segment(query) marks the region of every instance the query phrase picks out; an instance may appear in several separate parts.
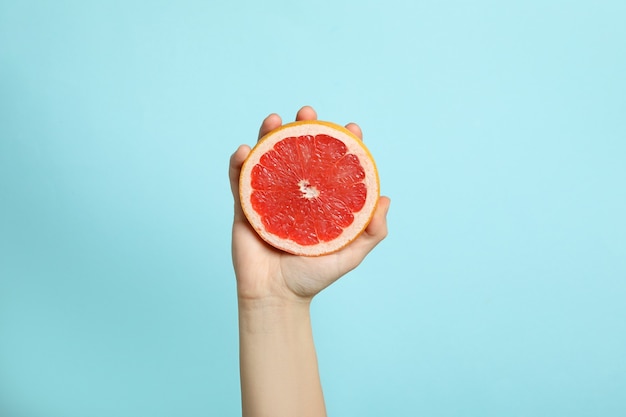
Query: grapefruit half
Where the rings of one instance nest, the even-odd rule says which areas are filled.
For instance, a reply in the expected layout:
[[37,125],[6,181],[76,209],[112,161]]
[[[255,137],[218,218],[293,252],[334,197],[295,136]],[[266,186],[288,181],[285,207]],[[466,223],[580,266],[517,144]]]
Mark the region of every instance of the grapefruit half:
[[335,252],[353,241],[368,225],[374,213],[379,197],[379,179],[375,163],[370,153],[361,140],[347,129],[332,123],[320,121],[301,121],[283,125],[262,137],[250,153],[243,165],[240,176],[240,199],[243,210],[249,222],[263,240],[279,249],[297,255],[318,256]]

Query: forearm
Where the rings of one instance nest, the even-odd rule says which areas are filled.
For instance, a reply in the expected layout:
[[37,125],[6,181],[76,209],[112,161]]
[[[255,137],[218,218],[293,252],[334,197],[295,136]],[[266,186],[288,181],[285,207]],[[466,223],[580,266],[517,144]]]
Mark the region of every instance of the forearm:
[[310,321],[309,302],[304,300],[294,301],[263,301],[239,299],[240,358],[243,417],[317,417],[326,415]]

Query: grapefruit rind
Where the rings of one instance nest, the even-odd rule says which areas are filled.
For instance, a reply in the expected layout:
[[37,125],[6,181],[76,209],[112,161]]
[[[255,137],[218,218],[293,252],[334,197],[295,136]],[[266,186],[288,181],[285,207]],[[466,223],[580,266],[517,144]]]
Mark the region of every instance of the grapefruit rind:
[[[285,124],[262,137],[253,148],[242,166],[239,185],[240,200],[244,214],[259,236],[265,241],[276,248],[295,255],[312,256],[319,256],[328,254],[338,251],[356,239],[365,229],[371,220],[375,211],[380,193],[380,187],[378,173],[373,157],[362,141],[345,127],[330,122],[316,121],[301,121]],[[347,153],[356,155],[366,174],[363,182],[367,190],[366,200],[361,210],[354,213],[354,221],[336,238],[327,242],[322,242],[312,245],[302,245],[294,241],[279,237],[265,230],[261,215],[254,210],[251,203],[251,195],[253,191],[251,183],[251,170],[257,165],[264,154],[272,149],[276,143],[285,138],[310,135],[315,136],[321,134],[331,136],[340,140],[347,146]]]

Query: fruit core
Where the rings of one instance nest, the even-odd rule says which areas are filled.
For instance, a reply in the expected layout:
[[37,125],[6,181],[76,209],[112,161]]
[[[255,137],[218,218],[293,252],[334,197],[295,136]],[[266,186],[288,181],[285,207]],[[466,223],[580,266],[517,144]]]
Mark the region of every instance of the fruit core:
[[299,188],[302,194],[302,198],[306,198],[309,199],[318,197],[320,193],[319,192],[315,186],[310,185],[309,181],[305,180],[301,180],[298,182]]

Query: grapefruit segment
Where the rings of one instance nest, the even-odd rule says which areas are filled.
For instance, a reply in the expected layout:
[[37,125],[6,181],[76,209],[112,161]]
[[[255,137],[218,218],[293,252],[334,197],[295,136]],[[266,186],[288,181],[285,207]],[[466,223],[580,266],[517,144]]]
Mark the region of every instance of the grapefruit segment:
[[252,150],[242,167],[240,178],[240,200],[247,219],[262,239],[278,249],[297,255],[317,256],[335,252],[354,240],[367,227],[375,210],[379,195],[379,181],[375,162],[361,140],[345,128],[328,122],[316,121],[301,121],[284,125],[263,137]]

